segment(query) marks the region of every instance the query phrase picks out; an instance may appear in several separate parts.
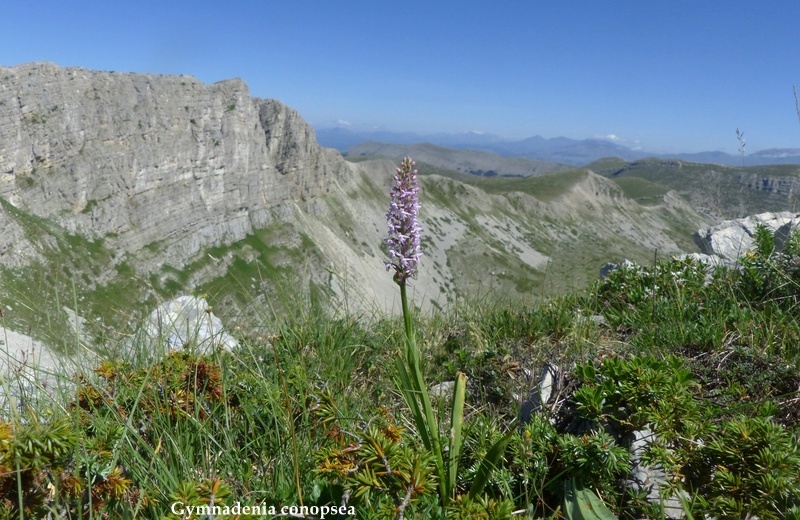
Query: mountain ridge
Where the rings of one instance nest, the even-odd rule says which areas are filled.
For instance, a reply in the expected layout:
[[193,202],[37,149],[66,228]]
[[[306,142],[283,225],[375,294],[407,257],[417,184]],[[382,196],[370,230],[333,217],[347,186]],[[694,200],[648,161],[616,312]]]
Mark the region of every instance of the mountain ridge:
[[[38,63],[0,69],[0,228],[0,297],[9,327],[58,344],[74,336],[69,320],[80,315],[93,341],[119,333],[148,315],[159,302],[183,294],[203,294],[227,325],[245,335],[260,325],[251,307],[280,309],[282,297],[370,315],[399,312],[398,291],[384,265],[387,207],[396,161],[367,156],[347,157],[318,145],[314,130],[292,109],[275,100],[253,99],[243,81],[229,80],[208,85],[190,77],[100,72]],[[424,259],[409,293],[415,306],[427,312],[488,295],[522,301],[587,286],[605,263],[623,258],[646,263],[654,256],[697,251],[691,233],[714,222],[673,187],[637,175],[609,175],[626,167],[613,161],[524,177],[476,176],[419,161]],[[742,205],[756,211],[786,194],[761,192],[770,196],[741,200]]]
[[[345,184],[351,171],[338,154],[317,145],[313,131],[295,111],[274,100],[250,99],[248,87],[240,80],[227,80],[207,86],[188,76],[162,76],[100,72],[37,63],[1,69],[0,110],[0,195],[14,206],[54,220],[68,231],[99,237],[114,234],[113,246],[132,253],[155,241],[169,239],[169,252],[179,264],[204,247],[217,245],[216,237],[226,237],[223,241],[241,240],[249,231],[270,221],[269,209],[285,201],[318,197],[327,187],[326,176]],[[0,264],[16,255],[8,249],[20,236],[19,227],[5,218],[2,226],[13,233],[0,239]],[[170,218],[153,218],[165,208]]]
[[367,142],[349,148],[343,155],[347,157],[368,156],[384,156],[396,161],[405,156],[412,156],[418,160],[435,166],[473,175],[490,177],[495,176],[526,177],[546,174],[571,169],[568,165],[518,157],[505,157],[496,153],[471,150],[456,150],[428,143],[405,145],[388,144],[373,142]]
[[[718,151],[659,153],[631,147],[602,138],[575,139],[563,137],[546,138],[537,136],[517,140],[507,139],[491,134],[470,133],[460,134],[417,134],[408,132],[370,131],[358,132],[338,127],[334,128],[317,128],[316,133],[321,144],[344,152],[365,142],[378,142],[386,144],[411,145],[425,142],[446,147],[488,152],[510,157],[521,157],[548,162],[564,163],[574,166],[584,166],[596,160],[606,157],[617,157],[630,161],[651,157],[738,166],[742,164],[742,156]],[[770,149],[754,152],[744,156],[745,165],[788,164],[800,164],[800,148],[794,149]]]

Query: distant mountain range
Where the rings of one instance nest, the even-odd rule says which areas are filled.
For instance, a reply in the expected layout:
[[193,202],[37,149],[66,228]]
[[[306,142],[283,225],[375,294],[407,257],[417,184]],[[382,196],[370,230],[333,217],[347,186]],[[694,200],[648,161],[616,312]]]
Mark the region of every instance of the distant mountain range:
[[[473,132],[460,134],[430,134],[400,133],[381,131],[354,131],[344,128],[332,128],[321,128],[316,130],[317,139],[322,146],[336,149],[347,155],[349,149],[366,142],[390,143],[397,145],[428,143],[443,147],[489,152],[509,157],[522,157],[539,161],[581,166],[605,157],[616,157],[629,161],[652,157],[684,160],[694,162],[742,166],[742,156],[721,152],[675,153],[665,154],[636,149],[603,139],[589,139],[579,140],[563,137],[547,138],[536,136],[521,140],[505,140],[496,135]],[[788,164],[800,164],[800,148],[794,149],[767,149],[744,156],[745,165]]]

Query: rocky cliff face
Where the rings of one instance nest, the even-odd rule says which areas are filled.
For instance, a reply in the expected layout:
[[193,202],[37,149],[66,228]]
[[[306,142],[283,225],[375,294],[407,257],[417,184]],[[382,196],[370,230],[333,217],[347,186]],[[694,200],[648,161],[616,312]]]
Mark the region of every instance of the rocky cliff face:
[[[274,100],[251,98],[247,87],[241,80],[229,80],[207,85],[190,76],[163,76],[92,71],[78,68],[63,68],[47,63],[33,63],[10,68],[0,66],[0,197],[26,213],[54,221],[66,231],[96,237],[110,237],[115,247],[130,253],[157,241],[170,263],[181,264],[206,246],[243,239],[253,228],[266,225],[283,204],[312,199],[326,192],[334,183],[348,183],[352,171],[336,152],[319,147],[310,127],[293,110]],[[8,208],[0,211],[0,265],[15,266],[37,256],[19,220],[10,217]]]
[[782,195],[788,197],[797,196],[800,192],[800,178],[796,175],[772,176],[768,174],[764,175],[759,175],[742,173],[737,176],[737,183],[752,190],[766,192],[771,194]]
[[[257,327],[258,310],[304,299],[368,314],[399,311],[398,290],[384,267],[388,192],[395,164],[381,159],[347,163],[337,152],[320,148],[310,127],[294,111],[273,100],[250,98],[246,85],[237,79],[206,85],[191,77],[99,72],[40,63],[0,69],[0,302],[6,310],[5,324],[51,343],[74,337],[69,316],[81,315],[87,335],[100,339],[146,317],[159,302],[183,293],[204,294],[223,321]],[[410,294],[418,307],[430,309],[489,295],[525,300],[586,285],[604,263],[624,257],[646,262],[658,255],[696,250],[689,237],[703,219],[673,191],[644,206],[627,196],[615,182],[583,169],[526,178],[487,179],[420,166],[424,259]]]

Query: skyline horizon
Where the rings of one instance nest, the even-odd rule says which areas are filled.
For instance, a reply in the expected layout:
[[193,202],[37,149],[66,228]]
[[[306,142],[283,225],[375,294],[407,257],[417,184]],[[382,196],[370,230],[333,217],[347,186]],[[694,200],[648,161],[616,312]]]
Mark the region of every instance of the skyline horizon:
[[341,121],[357,127],[378,127],[397,132],[438,133],[484,132],[518,140],[537,135],[580,139],[603,137],[626,146],[690,152],[715,151],[737,154],[736,128],[744,132],[748,150],[800,147],[800,128],[793,88],[800,80],[794,70],[796,37],[793,21],[800,17],[800,3],[782,0],[756,6],[745,0],[711,0],[698,4],[686,1],[665,5],[623,0],[594,5],[572,0],[551,4],[473,5],[447,0],[433,4],[412,0],[400,6],[351,0],[307,7],[275,0],[241,0],[229,6],[206,0],[120,4],[86,0],[80,9],[56,0],[29,3],[9,0],[0,25],[10,45],[0,47],[0,64],[9,66],[44,60],[63,66],[157,74],[189,74],[206,83],[241,77],[256,97],[277,99],[298,111],[313,127],[330,127]]
[[[511,137],[493,133],[472,130],[460,132],[432,132],[428,133],[412,131],[397,131],[383,127],[356,127],[345,125],[318,125],[308,122],[315,131],[344,130],[356,135],[366,133],[380,133],[421,137],[443,137],[454,138],[460,136],[485,136],[489,138],[495,138],[497,142],[504,142],[513,143],[538,138],[550,141],[563,138],[575,141],[585,141],[589,140],[607,142],[627,148],[633,151],[640,151],[664,154],[674,153],[679,154],[712,153],[725,153],[732,156],[740,156],[738,151],[733,152],[722,150],[706,149],[689,151],[682,149],[670,149],[656,145],[650,146],[644,146],[637,142],[633,142],[621,139],[616,136],[608,136],[598,135],[582,137],[575,137],[567,135],[543,135],[539,133],[520,137]],[[764,148],[748,150],[744,151],[746,156],[769,150],[796,150],[800,153],[800,140],[796,146],[768,146]]]
[[[408,134],[422,137],[441,136],[477,135],[494,137],[501,142],[517,142],[539,137],[546,140],[564,138],[577,141],[592,140],[604,141],[625,147],[633,151],[641,151],[662,154],[682,154],[723,153],[733,156],[741,155],[738,150],[720,149],[685,149],[656,144],[652,145],[644,145],[638,140],[634,141],[621,138],[615,134],[582,136],[562,134],[554,135],[546,135],[542,132],[529,135],[511,136],[498,133],[478,130],[423,132],[412,130],[395,130],[382,125],[357,125],[349,121],[343,120],[320,124],[310,120],[297,108],[277,98],[266,96],[259,96],[252,92],[252,87],[245,78],[239,77],[225,78],[215,81],[206,81],[192,74],[182,73],[155,73],[144,71],[130,71],[111,69],[104,70],[94,69],[79,65],[65,65],[47,60],[39,60],[6,65],[0,62],[0,67],[14,67],[37,62],[52,63],[63,68],[79,68],[104,72],[182,76],[194,77],[205,84],[210,84],[233,79],[239,79],[245,82],[248,86],[251,96],[268,99],[276,99],[297,111],[310,126],[316,131],[338,129],[349,131],[354,133],[371,132],[403,135]],[[768,150],[780,150],[785,149],[800,150],[800,138],[796,146],[766,146],[761,148],[745,151],[745,156]],[[798,121],[800,119],[800,105],[797,112]]]

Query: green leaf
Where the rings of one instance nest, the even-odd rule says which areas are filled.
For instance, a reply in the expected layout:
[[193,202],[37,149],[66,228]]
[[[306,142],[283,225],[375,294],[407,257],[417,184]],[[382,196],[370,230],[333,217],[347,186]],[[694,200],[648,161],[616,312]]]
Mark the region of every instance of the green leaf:
[[474,500],[482,494],[492,472],[498,465],[500,459],[503,455],[508,445],[515,433],[516,425],[516,419],[510,426],[509,432],[495,443],[483,459],[477,471],[469,492],[469,498]]
[[424,446],[430,451],[432,451],[432,444],[429,431],[427,425],[422,409],[418,400],[410,377],[401,358],[396,358],[396,370],[399,388],[414,417],[414,421],[416,425]]
[[449,497],[453,497],[457,482],[458,465],[462,442],[462,435],[465,395],[466,376],[463,372],[458,372],[456,376],[453,398],[451,418],[448,477],[448,487],[447,492]]
[[564,507],[566,515],[569,520],[616,520],[618,517],[611,512],[593,491],[580,485],[576,485],[575,480],[572,479],[564,483],[565,490]]

